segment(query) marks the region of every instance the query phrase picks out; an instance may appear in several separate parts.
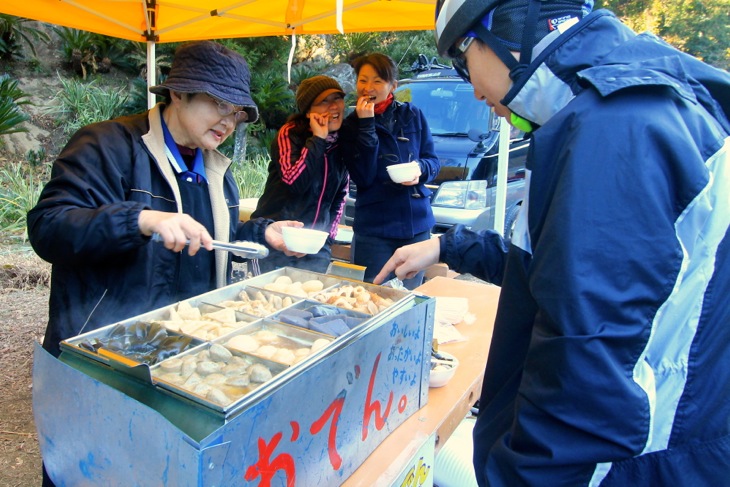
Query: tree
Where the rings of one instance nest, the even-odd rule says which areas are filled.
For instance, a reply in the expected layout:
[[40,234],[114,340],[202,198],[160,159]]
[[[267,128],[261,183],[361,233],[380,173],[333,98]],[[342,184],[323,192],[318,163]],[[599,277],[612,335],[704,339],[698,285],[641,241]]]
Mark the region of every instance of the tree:
[[615,12],[620,19],[637,32],[650,31],[662,38],[677,48],[721,69],[730,69],[730,0],[598,0],[595,8],[607,8]]

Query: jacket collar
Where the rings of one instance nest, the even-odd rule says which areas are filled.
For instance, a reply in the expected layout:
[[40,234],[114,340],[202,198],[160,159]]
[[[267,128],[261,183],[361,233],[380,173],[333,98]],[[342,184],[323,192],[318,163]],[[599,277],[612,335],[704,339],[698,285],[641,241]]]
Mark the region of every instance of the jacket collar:
[[545,124],[583,90],[590,88],[605,97],[624,89],[640,86],[663,87],[674,90],[679,96],[704,106],[722,123],[728,123],[712,97],[724,99],[722,106],[726,113],[730,113],[730,98],[723,94],[728,82],[727,74],[703,64],[694,58],[675,49],[650,33],[637,34],[623,24],[608,10],[597,10],[551,41],[528,67],[523,77],[516,83],[501,102],[516,114],[538,125]]
[[618,21],[612,13],[606,10],[597,10],[557,37],[551,37],[552,41],[538,54],[522,76],[513,86],[502,101],[514,113],[538,125],[543,125],[556,113],[568,104],[586,86],[581,84],[582,79],[580,74],[583,70],[602,64],[605,58],[618,46],[634,38],[636,34]]

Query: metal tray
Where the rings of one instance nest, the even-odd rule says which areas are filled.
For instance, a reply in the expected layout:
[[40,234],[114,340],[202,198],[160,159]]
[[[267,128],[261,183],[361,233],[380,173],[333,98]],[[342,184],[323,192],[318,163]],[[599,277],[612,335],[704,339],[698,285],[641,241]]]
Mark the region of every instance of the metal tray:
[[[152,382],[162,390],[187,399],[216,411],[225,413],[235,408],[243,401],[247,399],[257,391],[265,391],[267,383],[271,382],[277,375],[286,370],[287,366],[229,349],[217,343],[209,343],[151,367]],[[231,357],[226,360],[210,358],[217,356],[209,352],[213,348],[227,350]],[[251,367],[259,367],[264,366],[270,373],[264,376],[249,374]],[[195,358],[203,358],[200,354],[209,354],[208,358],[191,365]],[[247,385],[244,376],[249,378]]]
[[276,287],[271,287],[276,285],[277,279],[289,278],[294,283],[303,283],[315,280],[322,282],[322,289],[326,289],[337,284],[341,278],[306,270],[289,267],[284,267],[246,280],[246,285],[252,287],[278,292],[289,295],[305,298],[320,292],[320,289],[309,292],[295,291],[291,289],[287,290],[284,286]]
[[339,337],[349,333],[349,331],[366,322],[370,317],[369,315],[326,304],[313,300],[303,300],[273,315],[271,319],[308,330],[335,337]]
[[[212,306],[235,309],[233,310],[241,315],[240,321],[253,321],[270,316],[283,309],[301,300],[302,298],[254,287],[245,287],[238,292],[235,297],[228,299],[222,299],[209,303]],[[245,300],[240,297],[245,294],[250,301],[264,301],[268,306],[256,306],[249,307],[245,305]]]
[[72,352],[113,367],[122,371],[142,365],[151,366],[169,357],[175,356],[202,345],[204,341],[179,333],[173,332],[156,323],[152,316],[144,315],[114,324],[62,341],[60,345],[62,350]]
[[312,300],[369,315],[376,315],[391,307],[411,294],[410,292],[349,279],[341,278],[337,283],[310,297]]
[[196,300],[181,301],[177,306],[171,308],[165,318],[158,321],[171,331],[191,336],[204,341],[212,341],[236,330],[258,319],[249,315],[238,313],[234,310]]
[[[215,342],[225,346],[231,350],[235,350],[289,366],[297,364],[327,346],[334,341],[334,337],[277,321],[263,319],[226,336],[221,338]],[[233,342],[241,342],[238,346]]]

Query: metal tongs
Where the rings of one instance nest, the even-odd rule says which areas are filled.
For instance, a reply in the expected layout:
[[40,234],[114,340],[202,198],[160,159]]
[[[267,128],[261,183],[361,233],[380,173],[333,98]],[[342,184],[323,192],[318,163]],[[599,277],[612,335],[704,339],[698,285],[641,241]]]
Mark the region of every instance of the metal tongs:
[[[245,258],[263,258],[267,257],[269,253],[269,249],[265,246],[261,244],[247,241],[225,242],[213,240],[213,248],[217,250],[222,250],[230,252],[237,256]],[[162,242],[163,240],[161,236],[157,233],[153,233],[151,240],[157,242]],[[189,240],[185,243],[189,245]]]

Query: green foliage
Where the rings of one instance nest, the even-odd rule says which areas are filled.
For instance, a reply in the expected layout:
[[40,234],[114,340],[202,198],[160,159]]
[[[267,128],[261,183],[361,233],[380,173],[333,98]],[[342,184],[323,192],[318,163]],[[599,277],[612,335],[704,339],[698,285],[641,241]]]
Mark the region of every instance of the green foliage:
[[5,74],[0,76],[0,135],[21,132],[27,132],[27,129],[20,125],[30,118],[20,110],[20,105],[31,103],[27,98],[27,94],[18,88],[18,81]]
[[659,36],[677,48],[721,69],[730,69],[730,1],[722,0],[599,0],[595,8],[606,8],[612,11],[625,23],[637,32],[649,31]]
[[[106,73],[110,72],[112,65],[128,73],[136,74],[140,71],[138,57],[140,48],[143,44],[67,27],[55,26],[53,28],[61,40],[61,47],[65,61],[70,64],[73,70],[84,79],[95,73]],[[146,50],[145,55],[144,65],[146,65]]]
[[373,52],[381,52],[391,57],[399,66],[402,71],[409,71],[411,66],[419,54],[425,54],[429,59],[437,55],[432,31],[389,31],[385,32],[355,33],[340,35],[333,35],[323,36],[326,40],[326,46],[327,52],[332,53],[332,62],[338,62],[351,63],[356,57]]
[[66,61],[71,62],[74,51],[79,51],[84,52],[93,50],[93,37],[90,32],[61,26],[54,26],[53,29],[58,36],[61,42],[61,50]]
[[278,129],[266,129],[256,132],[256,138],[251,142],[250,151],[252,157],[257,156],[268,158],[270,158],[270,148],[273,141],[278,133]]
[[51,37],[44,31],[30,24],[31,20],[26,18],[17,17],[5,14],[0,14],[0,59],[7,59],[20,56],[20,48],[21,41],[25,42],[29,47],[34,56],[38,55],[34,46],[39,42],[48,43]]
[[384,34],[375,32],[370,32],[366,33],[338,34],[326,36],[328,41],[327,49],[332,55],[335,62],[349,63],[359,56],[371,52],[380,50],[381,40]]
[[252,78],[255,77],[258,71],[268,71],[274,69],[278,69],[280,73],[285,71],[286,61],[288,58],[290,43],[288,39],[283,37],[260,37],[254,38],[225,39],[217,41],[230,49],[242,55],[246,60],[251,70]]
[[0,228],[6,233],[20,233],[25,231],[27,212],[34,207],[40,195],[43,185],[44,171],[37,171],[33,166],[15,162],[4,165],[0,172]]
[[0,135],[22,132],[27,132],[27,129],[21,126],[22,123],[28,120],[28,116],[22,113],[16,104],[14,104],[9,98],[0,98]]
[[48,111],[52,114],[60,116],[64,119],[64,132],[70,135],[80,128],[91,123],[107,120],[125,114],[125,106],[128,96],[125,91],[114,87],[103,88],[96,86],[95,79],[89,82],[73,79],[65,79],[59,76],[63,88],[55,98],[57,103]]
[[[383,52],[389,55],[397,64],[402,77],[406,76],[410,73],[411,67],[416,61],[419,54],[425,55],[429,60],[438,56],[432,31],[407,31],[405,32],[390,32],[383,42],[384,44]],[[438,59],[442,62],[447,62],[443,59]]]
[[26,158],[31,167],[35,169],[40,168],[45,163],[47,158],[47,154],[45,149],[41,147],[40,149],[36,150],[29,150],[26,155]]
[[270,162],[268,155],[258,154],[247,159],[240,163],[232,165],[231,170],[238,187],[241,198],[246,198],[259,197],[263,192],[268,174],[268,166]]
[[730,69],[730,3],[726,0],[705,1],[691,0],[685,0],[678,2],[662,2],[658,4],[660,8],[655,7],[660,15],[658,34],[674,46],[710,64],[723,69]]
[[292,85],[297,86],[304,80],[317,75],[322,72],[323,67],[319,66],[314,66],[307,64],[301,64],[296,66],[292,67],[291,77],[291,81]]
[[148,89],[146,80],[142,78],[138,77],[132,80],[126,101],[123,107],[123,113],[128,114],[132,114],[144,112],[147,108],[147,97]]
[[251,94],[259,109],[260,116],[264,123],[266,128],[278,128],[283,125],[289,115],[294,109],[294,95],[287,83],[283,71],[276,69],[272,69],[267,71],[260,70],[253,74],[251,82]]
[[93,43],[95,47],[95,53],[99,63],[99,67],[98,71],[104,73],[109,72],[110,68],[113,66],[129,74],[139,74],[136,61],[132,54],[137,52],[138,46],[143,44],[136,42],[126,40],[97,34],[93,34]]
[[[155,54],[156,79],[153,84],[157,84],[166,78],[171,66],[175,48],[178,44],[157,44],[155,50]],[[146,83],[147,75],[147,47],[145,43],[132,43],[131,49],[127,55],[128,62],[134,66],[134,70]]]

